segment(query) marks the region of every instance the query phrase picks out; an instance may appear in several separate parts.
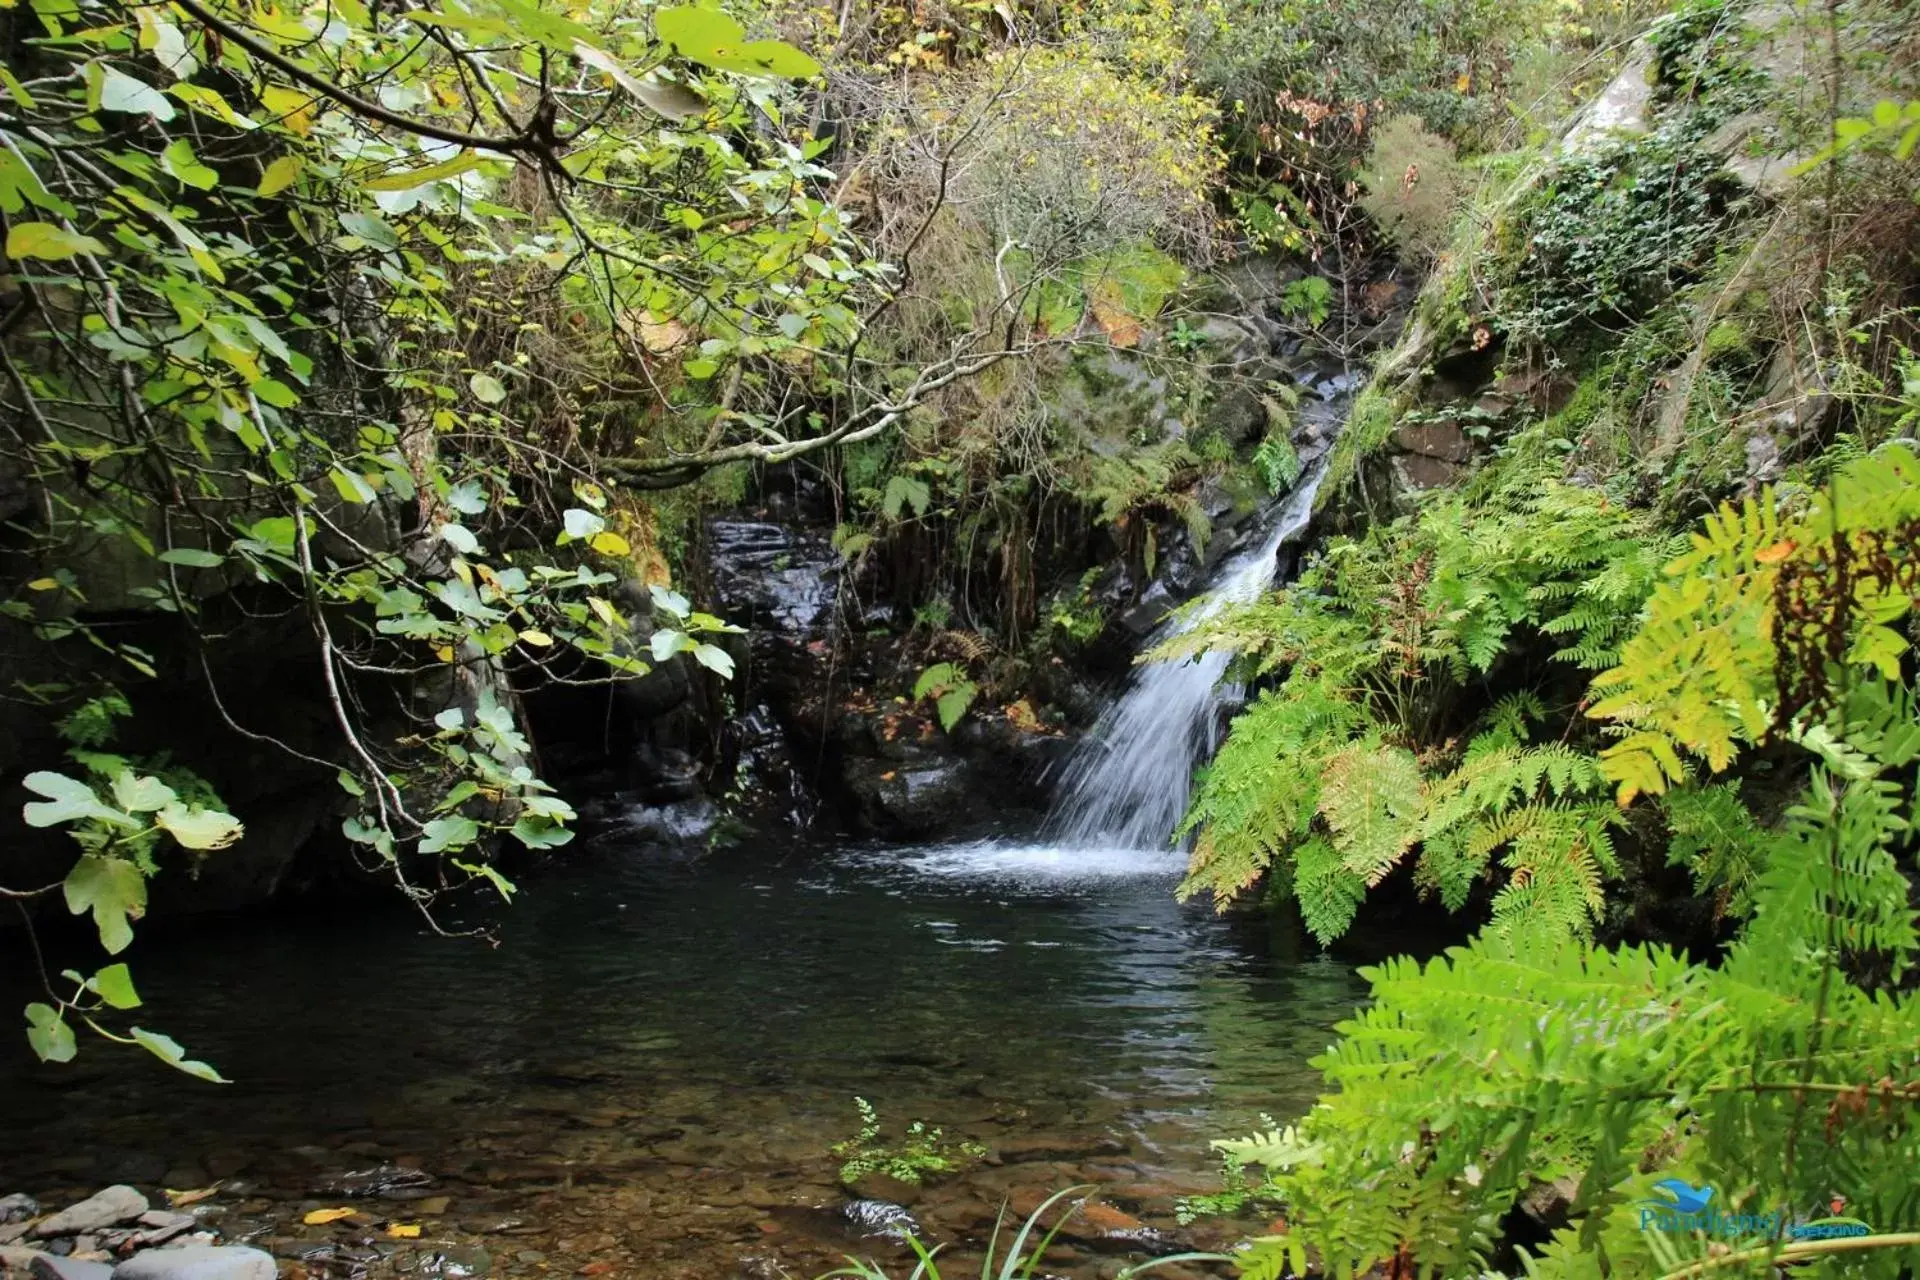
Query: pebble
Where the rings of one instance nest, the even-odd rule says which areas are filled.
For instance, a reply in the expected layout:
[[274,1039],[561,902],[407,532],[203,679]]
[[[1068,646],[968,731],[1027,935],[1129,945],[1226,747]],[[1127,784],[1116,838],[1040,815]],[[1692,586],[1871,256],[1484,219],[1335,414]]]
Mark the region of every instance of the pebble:
[[92,1196],[37,1223],[32,1233],[39,1238],[73,1235],[112,1226],[136,1218],[149,1210],[149,1203],[143,1194],[129,1186],[117,1185],[108,1187]]
[[[260,1250],[243,1246],[191,1246],[185,1248],[157,1250],[141,1253],[122,1263],[112,1271],[113,1280],[276,1280],[276,1264],[272,1256]],[[94,1277],[77,1277],[72,1280],[98,1280]]]

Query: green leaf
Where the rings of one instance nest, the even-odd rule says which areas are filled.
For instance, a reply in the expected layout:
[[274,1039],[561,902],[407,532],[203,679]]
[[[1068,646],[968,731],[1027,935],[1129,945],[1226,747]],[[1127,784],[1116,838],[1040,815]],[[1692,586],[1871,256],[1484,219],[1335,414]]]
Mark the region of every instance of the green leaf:
[[375,500],[376,493],[363,477],[340,466],[334,466],[329,473],[329,478],[343,501],[357,505],[369,504]]
[[161,165],[164,170],[185,185],[200,190],[212,190],[217,183],[219,175],[214,169],[199,162],[189,140],[182,138],[170,143],[161,154]]
[[462,515],[479,515],[487,509],[487,499],[486,490],[477,480],[466,480],[450,488],[446,496],[447,504]]
[[654,606],[676,618],[686,619],[691,611],[690,601],[683,595],[659,584],[649,584],[650,598]]
[[746,41],[744,28],[729,15],[702,5],[665,7],[655,13],[656,33],[685,58],[710,68],[746,75],[761,75],[785,78],[808,78],[820,73],[820,63],[797,48],[777,40]]
[[918,479],[904,475],[896,475],[889,479],[882,500],[883,511],[888,518],[896,519],[901,516],[903,509],[910,506],[916,516],[924,515],[930,503],[931,494],[927,485]]
[[735,665],[732,656],[716,645],[701,643],[692,650],[695,661],[713,671],[724,679],[731,679],[735,673]]
[[706,380],[712,378],[718,369],[717,361],[703,357],[687,360],[683,365],[683,370],[689,378],[696,380]]
[[401,191],[414,189],[432,182],[456,177],[483,164],[485,158],[476,152],[464,152],[452,159],[401,172],[370,179],[361,184],[365,189],[373,191]]
[[60,261],[85,253],[105,255],[108,247],[92,237],[70,232],[54,224],[45,222],[16,223],[8,232],[5,249],[6,256],[15,260],[34,258],[51,261]]
[[377,216],[361,212],[350,212],[339,215],[339,221],[343,229],[350,235],[377,248],[388,250],[398,249],[401,242],[399,236],[385,220]]
[[22,784],[29,790],[49,798],[41,802],[31,802],[23,807],[23,819],[32,827],[45,827],[65,822],[100,820],[131,828],[142,825],[128,816],[103,804],[91,786],[62,774],[49,771],[37,771],[26,776]]
[[649,648],[654,661],[658,663],[666,662],[681,651],[694,649],[696,643],[682,632],[671,628],[661,628],[655,630],[649,638]]
[[475,820],[459,815],[454,815],[433,820],[424,826],[419,852],[427,854],[462,848],[471,844],[478,838],[480,829]]
[[213,850],[226,847],[237,841],[244,833],[244,826],[230,814],[197,806],[189,807],[176,803],[163,808],[155,817],[156,825],[168,831],[180,846],[194,850]]
[[278,379],[263,377],[253,384],[251,389],[256,398],[266,404],[279,409],[291,409],[299,403],[298,393]]
[[496,405],[504,401],[507,397],[508,393],[504,385],[493,375],[485,373],[475,373],[469,379],[469,388],[474,396],[485,404]]
[[950,685],[964,678],[958,667],[950,661],[933,665],[924,670],[918,678],[913,688],[913,696],[916,700],[925,697],[935,689]]
[[224,562],[224,556],[200,548],[172,548],[161,553],[158,558],[161,563],[192,568],[212,569],[221,566]]
[[87,986],[98,994],[110,1007],[120,1010],[126,1010],[139,1007],[141,1003],[130,977],[130,972],[126,963],[115,963],[101,969],[87,982]]
[[110,955],[120,953],[132,940],[131,920],[143,916],[146,904],[145,880],[137,866],[128,860],[96,854],[85,854],[76,863],[62,886],[69,911],[76,915],[91,911],[103,946]]
[[64,1063],[72,1061],[78,1051],[73,1031],[65,1022],[61,1012],[43,1003],[30,1003],[24,1008],[28,1024],[27,1037],[30,1045],[42,1062]]
[[98,72],[94,86],[94,109],[149,116],[154,120],[163,122],[172,120],[175,114],[173,103],[162,92],[122,72],[110,65],[95,63],[89,70]]
[[528,848],[539,849],[552,849],[563,845],[573,840],[574,832],[537,816],[521,816],[511,830],[512,835]]
[[976,693],[975,687],[969,683],[948,690],[936,699],[936,711],[943,730],[950,732],[956,723],[963,717],[973,701]]
[[477,555],[480,550],[480,544],[474,533],[457,523],[448,523],[440,526],[438,536],[458,553],[468,556]]
[[200,1061],[186,1059],[184,1048],[168,1036],[133,1026],[128,1032],[133,1039],[167,1064],[187,1074],[212,1083],[230,1083],[208,1064]]
[[588,539],[600,533],[605,527],[605,519],[596,513],[579,508],[570,508],[563,511],[563,529],[567,538],[578,540]]
[[113,780],[112,789],[115,803],[128,813],[144,813],[159,810],[176,799],[176,793],[154,776],[137,776],[130,770],[121,770]]
[[[517,891],[517,886],[491,865],[469,863],[455,860],[454,866],[475,876],[487,879],[501,895],[503,899],[510,902],[513,894]],[[519,827],[516,823],[515,834],[519,835]],[[561,833],[570,837],[571,833]],[[537,844],[529,847],[542,847]]]

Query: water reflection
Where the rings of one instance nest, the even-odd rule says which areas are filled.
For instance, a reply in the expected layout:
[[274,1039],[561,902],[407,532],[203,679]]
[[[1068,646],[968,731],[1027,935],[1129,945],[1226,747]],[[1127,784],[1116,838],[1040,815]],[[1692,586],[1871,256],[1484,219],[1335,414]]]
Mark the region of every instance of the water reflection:
[[869,1096],[893,1120],[920,1117],[964,1131],[988,1113],[981,1100],[1017,1105],[1032,1125],[1095,1128],[1189,1166],[1206,1164],[1206,1139],[1252,1128],[1260,1112],[1297,1113],[1311,1101],[1315,1077],[1304,1064],[1361,995],[1358,980],[1339,964],[1277,955],[1264,939],[1171,898],[1167,868],[1094,861],[1081,875],[977,846],[971,851],[722,854],[688,865],[640,853],[583,864],[536,882],[503,920],[498,948],[428,937],[414,919],[384,903],[349,915],[152,930],[132,957],[148,1006],[142,1013],[237,1081],[211,1090],[132,1055],[89,1044],[75,1069],[29,1068],[16,1047],[0,1057],[0,1111],[11,1177],[28,1186],[81,1151],[137,1151],[184,1163],[220,1146],[284,1150],[356,1137],[450,1160],[481,1129],[545,1150],[599,1113],[697,1125],[722,1164],[732,1143],[760,1155],[771,1131],[791,1152],[817,1152],[852,1128],[851,1096]]

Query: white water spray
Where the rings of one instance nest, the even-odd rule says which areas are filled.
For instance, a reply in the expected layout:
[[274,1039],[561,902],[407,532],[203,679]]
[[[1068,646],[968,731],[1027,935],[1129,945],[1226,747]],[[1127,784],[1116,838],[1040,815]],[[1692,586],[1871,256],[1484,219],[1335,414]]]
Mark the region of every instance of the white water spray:
[[[1190,660],[1149,663],[1138,669],[1121,697],[1106,711],[1069,760],[1045,831],[1060,847],[1084,849],[1164,851],[1167,863],[1179,861],[1168,840],[1186,810],[1193,773],[1219,747],[1222,703],[1239,700],[1239,687],[1219,684],[1230,655],[1211,651]],[[1302,534],[1310,520],[1324,467],[1316,464],[1281,505],[1264,537],[1227,561],[1215,575],[1215,584],[1197,608],[1163,622],[1148,639],[1149,648],[1195,627],[1228,605],[1252,601],[1272,584],[1279,550]]]

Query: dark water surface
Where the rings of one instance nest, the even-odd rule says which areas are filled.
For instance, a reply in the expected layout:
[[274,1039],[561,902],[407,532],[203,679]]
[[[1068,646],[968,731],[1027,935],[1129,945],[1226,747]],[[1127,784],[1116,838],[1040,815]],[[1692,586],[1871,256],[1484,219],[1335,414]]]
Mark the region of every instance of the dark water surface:
[[[0,1055],[0,1192],[219,1177],[250,1200],[229,1230],[282,1235],[339,1171],[398,1161],[435,1175],[448,1239],[482,1240],[493,1274],[564,1274],[603,1256],[634,1276],[798,1275],[844,1251],[873,1251],[843,1228],[830,1145],[853,1133],[855,1094],[874,1102],[889,1137],[917,1118],[1001,1153],[929,1193],[915,1211],[927,1233],[966,1245],[1001,1199],[1088,1178],[1114,1188],[1109,1202],[1171,1231],[1173,1194],[1205,1185],[1208,1140],[1305,1110],[1316,1084],[1306,1063],[1363,993],[1349,968],[1293,951],[1290,940],[1175,902],[1165,856],[978,846],[943,850],[731,851],[688,862],[642,851],[597,853],[535,880],[500,920],[499,947],[434,937],[394,904],[268,920],[177,925],[131,953],[146,1023],[173,1035],[236,1082],[209,1088],[116,1047],[90,1042],[70,1069],[30,1068],[18,1043]],[[1098,1249],[1066,1251],[1058,1274],[1097,1275],[1112,1263]]]

